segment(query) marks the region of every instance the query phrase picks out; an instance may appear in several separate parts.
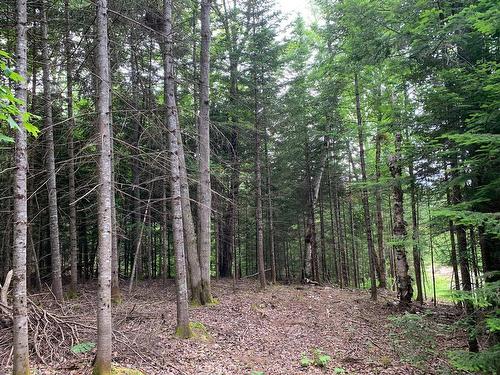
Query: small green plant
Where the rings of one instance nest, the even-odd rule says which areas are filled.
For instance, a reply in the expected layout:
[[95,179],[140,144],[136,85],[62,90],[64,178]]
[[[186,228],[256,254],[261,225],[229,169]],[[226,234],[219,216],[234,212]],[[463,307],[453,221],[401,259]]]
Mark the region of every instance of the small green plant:
[[75,354],[83,354],[88,352],[92,350],[96,345],[95,343],[91,342],[82,342],[71,347],[71,352]]
[[315,366],[316,367],[325,368],[331,360],[331,356],[328,355],[319,349],[314,349],[313,354],[311,359],[307,354],[308,353],[302,353],[302,356],[300,361],[300,365],[303,367]]
[[423,315],[406,313],[406,314],[389,317],[391,325],[390,337],[395,351],[402,360],[415,366],[421,366],[428,362],[430,358],[435,355],[436,340],[435,339],[437,327],[434,327],[431,323],[427,321]]
[[477,353],[460,350],[448,352],[448,357],[452,365],[458,370],[476,373],[492,375],[500,373],[500,343]]
[[325,367],[326,367],[331,360],[331,356],[328,355],[324,353],[320,350],[319,349],[315,349],[314,352],[314,362],[315,366],[324,368]]
[[337,374],[345,374],[346,372],[346,370],[342,368],[338,367],[335,367],[334,369],[334,373]]
[[251,372],[250,375],[264,375],[266,374],[262,371],[255,371],[255,370]]
[[309,358],[306,354],[307,353],[302,353],[302,356],[300,361],[300,365],[303,367],[308,367],[312,365],[313,364],[313,360]]

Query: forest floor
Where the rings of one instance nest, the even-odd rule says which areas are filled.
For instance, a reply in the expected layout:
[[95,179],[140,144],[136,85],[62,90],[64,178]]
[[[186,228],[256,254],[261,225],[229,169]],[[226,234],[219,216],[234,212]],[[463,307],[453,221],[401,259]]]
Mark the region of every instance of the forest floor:
[[[197,336],[191,339],[179,339],[174,336],[176,311],[174,286],[172,282],[141,282],[130,295],[125,293],[123,302],[113,308],[115,337],[113,359],[117,365],[136,369],[147,375],[166,374],[239,374],[243,375],[316,374],[453,374],[446,360],[446,351],[464,348],[466,344],[464,332],[453,324],[460,317],[451,313],[456,310],[449,306],[419,308],[411,314],[405,314],[397,310],[394,293],[381,291],[377,302],[371,302],[367,291],[343,289],[328,286],[288,285],[269,286],[265,291],[259,291],[257,284],[250,280],[240,281],[234,286],[231,280],[214,282],[213,291],[218,303],[208,307],[190,307],[190,314]],[[77,342],[95,342],[95,285],[83,286],[78,296],[65,302],[64,306],[55,305],[49,292],[32,296],[33,309],[40,307],[38,325],[32,323],[32,330],[37,330],[37,348],[32,361],[37,370],[35,374],[90,374],[95,348],[80,348],[83,353],[74,353],[69,349]],[[0,340],[0,375],[11,360],[10,348]],[[52,319],[50,314],[57,320],[69,323],[61,329],[39,321]],[[10,334],[8,328],[2,328],[0,336]],[[313,363],[306,366],[307,358]]]

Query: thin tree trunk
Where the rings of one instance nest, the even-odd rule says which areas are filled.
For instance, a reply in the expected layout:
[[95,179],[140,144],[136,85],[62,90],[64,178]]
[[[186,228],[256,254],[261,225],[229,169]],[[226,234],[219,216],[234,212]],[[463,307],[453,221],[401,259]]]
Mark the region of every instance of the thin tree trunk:
[[[337,260],[337,249],[336,242],[337,242],[335,237],[338,235],[335,230],[336,226],[335,225],[335,219],[333,199],[332,186],[331,175],[332,174],[328,173],[328,190],[330,221],[330,226],[332,246],[332,262],[334,269],[335,273],[334,282],[338,283],[342,281],[340,275],[339,268],[339,264]],[[342,288],[342,284],[340,287]]]
[[99,149],[100,153],[99,164],[98,224],[98,257],[99,261],[97,315],[97,351],[94,366],[94,375],[111,375],[112,341],[111,292],[112,264],[112,152],[111,148],[112,142],[110,128],[110,99],[109,95],[111,86],[109,66],[107,0],[97,0],[97,75],[98,81],[97,118],[99,134]]
[[[371,218],[368,193],[366,187],[363,187],[362,192],[362,200],[364,212],[365,227],[367,240],[369,260],[369,265],[371,284],[371,298],[376,301],[377,297],[376,276],[375,277],[377,263],[378,263],[372,236]],[[367,181],[366,164],[365,160],[364,141],[363,126],[361,113],[359,89],[358,74],[355,72],[355,91],[356,109],[358,133],[359,151],[362,176],[362,182],[366,185]]]
[[274,228],[273,215],[273,210],[271,188],[271,171],[269,159],[268,144],[268,137],[266,133],[265,144],[266,167],[267,173],[267,192],[268,204],[269,230],[270,244],[271,266],[271,282],[276,285],[276,267],[275,244]]
[[477,255],[476,246],[476,239],[474,229],[472,226],[469,229],[470,244],[471,252],[471,256],[473,271],[475,282],[475,287],[478,288],[480,287],[480,283],[479,272]]
[[[112,171],[111,182],[111,207],[112,229],[112,244],[111,255],[112,259],[111,264],[112,273],[111,286],[112,303],[118,304],[122,302],[122,298],[119,283],[119,265],[118,242],[118,238],[117,234],[118,228],[118,224],[116,212],[115,191],[115,179],[116,177],[114,165],[114,140],[113,142],[114,135],[111,111],[111,97],[110,100],[110,139],[111,147],[111,167]],[[111,95],[111,89],[110,91],[110,97]]]
[[66,70],[67,102],[68,132],[68,141],[67,146],[69,162],[68,165],[68,178],[69,200],[69,223],[71,270],[71,291],[75,292],[77,287],[78,279],[78,250],[77,227],[77,214],[75,200],[76,202],[75,178],[74,143],[73,135],[75,126],[73,114],[73,86],[72,57],[70,31],[69,0],[65,0],[64,6],[65,8],[65,48]]
[[181,190],[179,156],[179,149],[177,133],[179,128],[175,93],[174,63],[172,53],[173,42],[172,33],[172,0],[164,0],[164,29],[163,29],[165,41],[164,56],[164,87],[165,107],[167,120],[168,138],[170,161],[171,206],[175,256],[176,262],[176,286],[177,308],[177,318],[176,335],[184,338],[192,336],[189,324],[187,282],[186,275],[184,233],[183,224],[183,212]]
[[413,292],[411,278],[408,272],[409,267],[406,256],[405,243],[407,235],[406,224],[404,217],[403,192],[401,182],[402,175],[401,156],[401,132],[395,134],[395,154],[389,159],[389,168],[393,178],[394,214],[394,224],[393,228],[394,240],[394,248],[397,260],[396,265],[396,270],[398,290],[398,294],[401,306],[411,304]]
[[43,81],[45,108],[44,112],[45,120],[45,133],[47,145],[46,167],[47,171],[47,182],[49,205],[50,239],[51,247],[52,289],[53,293],[57,300],[62,301],[63,297],[61,266],[61,257],[59,237],[58,212],[57,192],[55,163],[54,140],[52,114],[51,81],[50,83],[50,57],[48,41],[48,28],[45,1],[42,4],[42,49],[43,71]]
[[161,227],[162,249],[161,256],[162,254],[162,269],[161,273],[163,281],[166,281],[169,275],[168,274],[169,251],[168,236],[168,223],[167,200],[167,192],[166,181],[163,181],[162,188],[162,198]]
[[18,106],[19,114],[16,118],[16,122],[19,128],[15,135],[15,141],[14,162],[15,166],[13,196],[14,194],[14,214],[13,259],[13,325],[12,329],[13,335],[13,375],[30,375],[28,336],[27,300],[26,279],[26,258],[28,221],[27,190],[28,155],[27,150],[27,133],[23,124],[23,117],[26,113],[27,91],[26,83],[27,73],[27,0],[17,0],[17,29],[16,58],[17,72],[23,79],[18,82],[16,88],[16,96],[21,102]]
[[432,275],[433,297],[433,305],[435,306],[437,305],[436,288],[435,276],[434,259],[433,237],[432,232],[431,221],[430,198],[428,195],[427,204],[428,211],[429,229],[429,240],[431,256],[431,269]]
[[421,259],[419,245],[419,230],[418,223],[417,200],[416,188],[414,172],[413,167],[413,162],[411,159],[409,165],[410,189],[411,206],[412,216],[412,237],[413,259],[414,266],[415,272],[415,281],[417,288],[417,295],[416,300],[421,304],[423,304],[422,271],[421,268]]
[[[381,170],[380,166],[381,160],[381,147],[382,135],[377,129],[376,140],[376,155],[375,159],[376,175],[376,181],[377,185],[375,193],[376,203],[376,216],[377,238],[378,256],[380,273],[379,271],[379,287],[383,288],[387,288],[385,259],[384,238],[384,231],[382,209],[382,197],[380,185]],[[381,121],[381,113],[378,120],[379,125]]]
[[210,22],[210,16],[211,0],[201,0],[201,10],[200,14],[201,26],[200,78],[199,123],[198,121],[199,169],[198,211],[199,225],[199,248],[198,250],[201,274],[201,280],[200,303],[205,304],[210,303],[212,299],[210,285],[211,229],[211,192],[210,169],[210,104],[209,99],[210,83],[209,79],[210,65],[210,43],[211,39]]
[[129,285],[129,294],[132,292],[135,276],[137,274],[138,260],[140,256],[141,243],[142,241],[143,233],[146,222],[147,216],[148,218],[150,203],[150,199],[149,197],[146,207],[140,229],[138,237],[136,244],[134,259],[131,274]]
[[[466,292],[472,292],[472,284],[470,276],[466,232],[464,224],[458,224],[455,228],[457,237],[458,257],[460,269],[460,273],[462,284],[462,289]],[[475,330],[474,307],[470,299],[466,299],[464,302],[466,313],[468,314],[469,326],[470,326],[468,338],[469,352],[478,352],[479,350],[476,334],[471,331]],[[452,203],[455,205],[462,202],[462,195],[460,187],[461,186],[455,185],[452,188]],[[452,168],[456,169],[458,163],[454,162],[452,164]]]

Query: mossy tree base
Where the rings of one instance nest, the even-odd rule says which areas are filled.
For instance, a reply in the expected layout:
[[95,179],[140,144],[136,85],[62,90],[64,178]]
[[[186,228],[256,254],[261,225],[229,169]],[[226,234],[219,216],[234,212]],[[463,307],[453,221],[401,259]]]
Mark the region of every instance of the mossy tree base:
[[191,327],[189,323],[186,325],[179,325],[176,327],[175,336],[179,338],[186,339],[191,338],[193,334],[192,333]]
[[96,362],[95,362],[92,374],[95,375],[112,375],[112,371],[111,364],[109,363],[99,362],[101,361],[96,360]]
[[197,285],[191,287],[191,294],[190,305],[195,307],[200,306],[213,305],[213,298],[210,291],[210,287],[208,281],[202,281]]
[[129,368],[113,366],[111,374],[114,375],[145,375],[144,373],[138,370]]

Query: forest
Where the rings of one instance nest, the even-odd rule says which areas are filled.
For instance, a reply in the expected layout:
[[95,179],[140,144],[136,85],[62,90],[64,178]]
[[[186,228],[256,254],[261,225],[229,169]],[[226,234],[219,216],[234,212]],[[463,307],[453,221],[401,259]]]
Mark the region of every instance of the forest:
[[[150,375],[163,374],[499,374],[500,368],[500,8],[497,0],[4,0],[0,1],[0,375],[39,374]],[[283,10],[294,3],[296,13]]]

